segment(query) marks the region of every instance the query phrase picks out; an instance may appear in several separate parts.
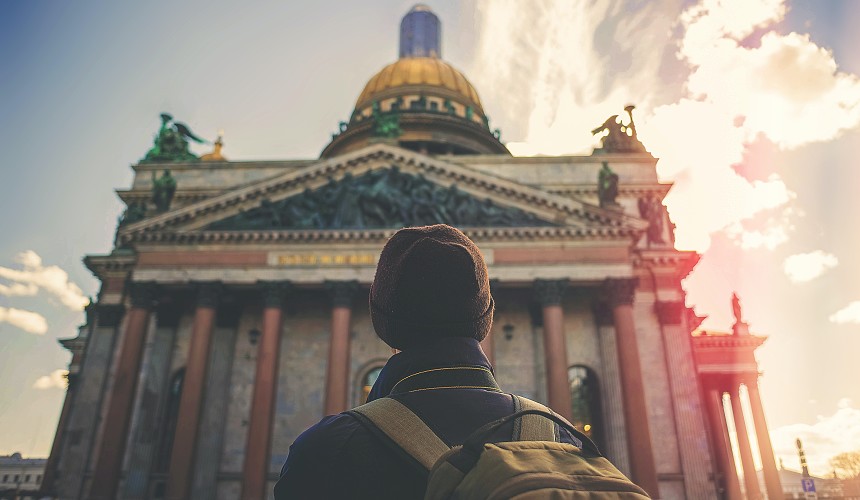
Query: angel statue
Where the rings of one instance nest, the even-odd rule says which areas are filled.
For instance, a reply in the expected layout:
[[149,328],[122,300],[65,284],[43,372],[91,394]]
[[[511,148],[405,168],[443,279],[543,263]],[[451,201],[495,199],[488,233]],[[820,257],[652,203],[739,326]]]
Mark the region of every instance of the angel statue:
[[170,114],[163,113],[160,115],[162,122],[161,126],[155,137],[153,146],[145,155],[143,162],[172,162],[195,161],[199,158],[188,150],[188,140],[203,144],[208,142],[194,135],[188,126],[179,122],[175,122]]
[[628,116],[628,123],[624,124],[618,115],[612,115],[602,124],[591,131],[592,135],[607,133],[602,137],[601,146],[602,153],[634,153],[646,151],[644,145],[639,141],[634,121],[632,112],[635,106],[629,105],[624,108]]
[[152,183],[153,185],[151,199],[158,212],[164,212],[168,210],[175,193],[177,185],[175,178],[171,174],[170,170],[165,169],[160,177],[156,177],[156,173],[152,171]]

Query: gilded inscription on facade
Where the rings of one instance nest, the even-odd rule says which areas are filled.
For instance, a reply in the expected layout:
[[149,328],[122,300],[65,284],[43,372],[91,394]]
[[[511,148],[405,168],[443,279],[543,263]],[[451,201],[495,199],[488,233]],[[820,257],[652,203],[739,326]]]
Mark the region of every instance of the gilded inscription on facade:
[[275,254],[270,260],[271,265],[292,267],[317,266],[361,266],[363,265],[372,266],[376,264],[376,255],[372,253],[304,253],[300,254]]

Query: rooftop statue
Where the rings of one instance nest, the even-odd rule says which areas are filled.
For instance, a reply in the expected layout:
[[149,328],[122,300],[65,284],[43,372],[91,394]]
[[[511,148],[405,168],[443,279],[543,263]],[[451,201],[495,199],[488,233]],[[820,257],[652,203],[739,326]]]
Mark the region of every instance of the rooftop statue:
[[608,131],[608,133],[602,138],[601,149],[603,153],[626,153],[647,152],[643,144],[639,141],[634,122],[632,112],[635,106],[629,105],[624,108],[628,115],[629,119],[628,123],[624,124],[618,115],[612,115],[601,125],[590,132],[595,135]]
[[188,126],[179,122],[175,122],[170,114],[164,113],[160,115],[162,122],[161,126],[155,137],[153,146],[146,154],[142,162],[173,162],[194,161],[199,158],[188,150],[188,141],[191,140],[200,144],[207,142],[192,133]]
[[396,138],[400,136],[402,132],[399,125],[399,114],[395,112],[391,112],[383,114],[380,110],[379,103],[374,101],[372,109],[372,117],[374,121],[373,135],[376,137],[389,138]]
[[659,198],[655,196],[647,196],[638,199],[638,206],[640,217],[648,221],[649,225],[647,232],[647,241],[649,246],[652,244],[661,244],[665,243],[664,236],[664,222],[665,208]]
[[175,193],[177,184],[169,169],[165,169],[161,177],[157,178],[155,172],[152,173],[152,181],[153,185],[152,192],[152,201],[158,212],[164,212],[168,210]]
[[135,202],[131,202],[127,207],[120,218],[119,222],[119,226],[135,223],[145,218],[146,214],[146,208],[145,203]]
[[735,322],[732,327],[734,335],[749,335],[749,325],[743,319],[743,318],[740,300],[736,292],[733,292],[731,301],[733,314],[735,318]]
[[609,168],[608,163],[604,161],[598,175],[598,193],[599,205],[604,208],[611,207],[618,207],[616,200],[618,193],[619,176]]
[[223,138],[223,131],[220,131],[218,136],[216,140],[213,144],[213,151],[209,153],[202,155],[200,158],[201,161],[227,161],[227,158],[223,156],[222,150],[224,145]]
[[736,292],[733,292],[731,300],[733,314],[735,318],[735,324],[743,324],[744,322],[742,316],[742,309],[739,297]]

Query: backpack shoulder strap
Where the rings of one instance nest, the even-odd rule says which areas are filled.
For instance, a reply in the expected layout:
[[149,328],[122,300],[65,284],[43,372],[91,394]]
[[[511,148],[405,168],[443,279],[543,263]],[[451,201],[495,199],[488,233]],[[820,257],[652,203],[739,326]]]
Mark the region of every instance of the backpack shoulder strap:
[[[513,440],[518,441],[546,441],[559,442],[560,438],[558,428],[553,421],[538,415],[530,414],[515,420],[514,429]],[[516,412],[523,410],[539,410],[558,415],[549,408],[541,404],[526,398],[512,394]]]
[[380,431],[422,466],[429,471],[439,458],[450,449],[417,415],[404,405],[396,400],[388,397],[384,397],[365,404],[353,409],[349,413],[355,415],[365,426],[369,423]]

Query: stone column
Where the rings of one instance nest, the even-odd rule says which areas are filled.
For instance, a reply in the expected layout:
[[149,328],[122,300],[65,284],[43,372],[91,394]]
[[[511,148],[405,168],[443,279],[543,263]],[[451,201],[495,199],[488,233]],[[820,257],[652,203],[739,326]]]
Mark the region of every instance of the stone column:
[[143,367],[138,391],[139,395],[135,408],[135,417],[132,422],[129,448],[126,461],[125,478],[119,497],[125,500],[146,499],[150,481],[150,476],[163,429],[164,411],[166,405],[165,388],[167,384],[176,331],[183,312],[182,307],[175,303],[170,303],[166,300],[160,303],[154,314],[155,329],[144,353]]
[[644,489],[654,498],[659,498],[660,494],[649,426],[649,414],[645,398],[642,372],[634,319],[633,306],[636,284],[635,279],[607,279],[604,285],[604,291],[612,309],[617,341],[622,391],[624,396],[624,412],[628,442],[628,452],[630,456],[632,480]]
[[600,385],[602,392],[604,425],[603,434],[605,442],[607,456],[620,471],[629,476],[630,472],[630,465],[627,447],[626,428],[624,420],[623,399],[620,379],[616,335],[613,324],[612,312],[608,305],[602,302],[596,302],[593,310],[599,338],[601,355],[602,380]]
[[282,322],[283,306],[289,283],[269,282],[261,284],[263,288],[263,303],[262,334],[259,342],[251,410],[243,471],[242,500],[262,500],[265,496],[267,481],[272,424],[275,407]]
[[683,301],[655,302],[655,310],[661,325],[670,387],[678,438],[678,444],[684,477],[685,492],[688,498],[706,499],[714,497],[714,490],[710,481],[707,455],[701,451],[707,448],[703,415],[699,402],[699,390],[690,339],[690,332],[682,327],[686,308]]
[[540,280],[535,280],[534,289],[536,297],[542,308],[545,360],[547,384],[547,398],[549,407],[569,420],[572,418],[572,407],[570,389],[568,377],[568,366],[566,344],[563,321],[563,310],[561,304],[564,291],[568,284],[567,280]]
[[216,312],[216,307],[221,291],[220,284],[212,282],[199,285],[197,301],[180,402],[167,482],[167,500],[184,500],[190,497],[190,490],[200,417],[205,384],[211,338]]
[[723,393],[715,383],[707,384],[704,390],[708,414],[713,446],[717,462],[716,466],[723,481],[722,485],[725,490],[725,499],[730,500],[743,500],[740,488],[726,423],[722,397]]
[[115,378],[109,398],[104,428],[94,471],[90,496],[92,500],[102,499],[107,500],[115,498],[121,473],[122,462],[128,435],[132,409],[141,363],[148,322],[156,291],[154,283],[132,283],[129,291],[132,307],[129,312],[117,365]]
[[782,498],[783,492],[776,464],[765,418],[759,391],[757,385],[757,380],[753,379],[746,383],[747,388],[761,457],[767,495],[769,499],[774,500]]
[[337,414],[348,409],[348,392],[350,344],[350,329],[351,309],[353,297],[358,288],[358,281],[332,281],[326,283],[327,288],[331,291],[333,300],[332,321],[325,390],[324,411],[325,415]]
[[735,424],[739,450],[744,478],[744,483],[746,491],[746,498],[749,500],[759,500],[761,497],[758,481],[756,473],[747,430],[740,400],[739,387],[736,385],[733,390],[729,393],[731,401],[732,411]]

